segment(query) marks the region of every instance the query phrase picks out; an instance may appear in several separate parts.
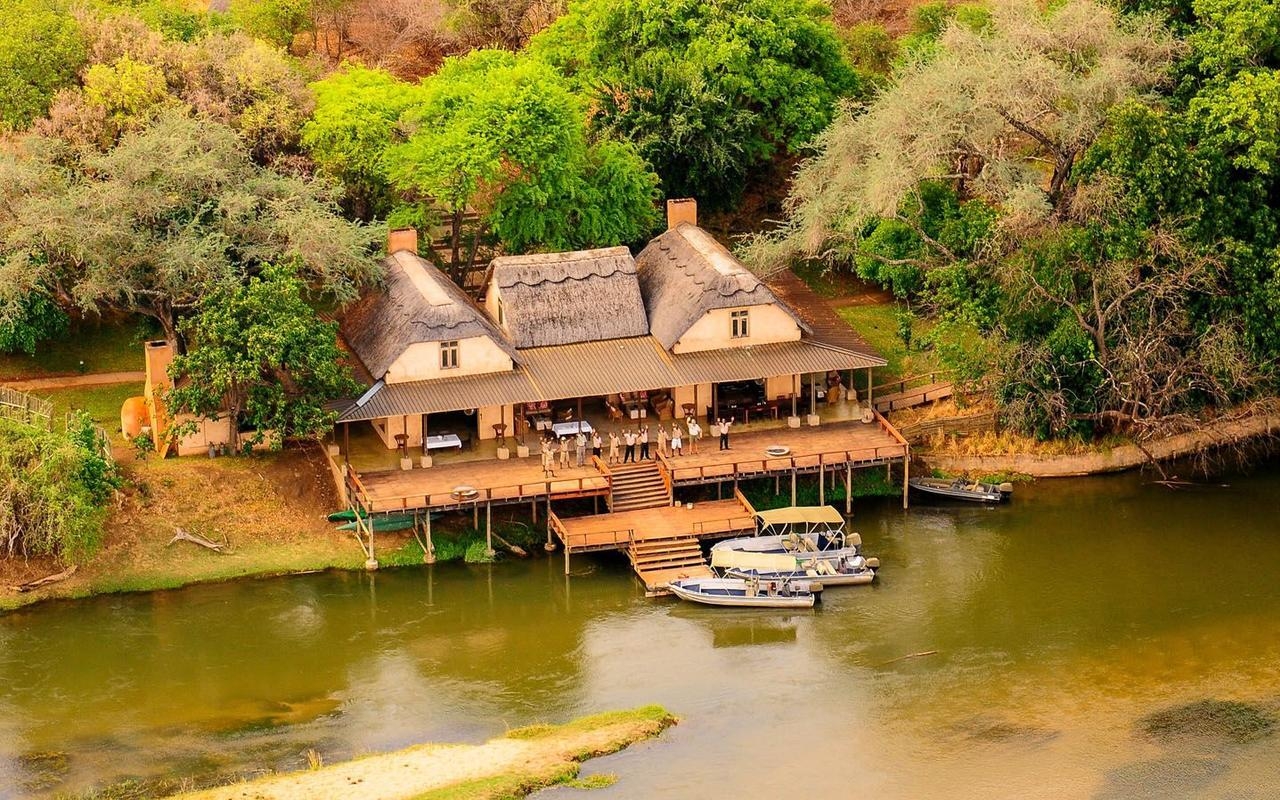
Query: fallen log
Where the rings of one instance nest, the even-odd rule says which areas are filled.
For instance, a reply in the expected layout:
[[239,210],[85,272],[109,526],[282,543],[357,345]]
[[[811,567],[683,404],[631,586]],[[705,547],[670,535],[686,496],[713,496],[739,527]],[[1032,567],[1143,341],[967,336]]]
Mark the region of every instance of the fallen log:
[[509,542],[496,533],[491,533],[492,538],[498,543],[517,556],[523,558],[528,557],[528,553],[522,548]]
[[909,654],[898,657],[882,663],[879,666],[883,667],[892,664],[906,660],[928,656],[936,654],[940,651],[936,650],[928,650]]
[[17,586],[13,587],[17,592],[23,593],[31,591],[43,586],[64,580],[74,574],[77,570],[77,565],[72,565],[61,572],[23,583]]
[[165,546],[167,547],[179,541],[188,541],[198,545],[222,554],[227,554],[227,544],[213,541],[197,534],[192,534],[187,532],[181,528],[176,528],[174,538]]

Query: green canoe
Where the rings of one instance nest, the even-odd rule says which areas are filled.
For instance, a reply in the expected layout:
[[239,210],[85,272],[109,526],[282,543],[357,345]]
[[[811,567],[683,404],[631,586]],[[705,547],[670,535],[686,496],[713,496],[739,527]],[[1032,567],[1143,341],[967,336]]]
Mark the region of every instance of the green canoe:
[[[414,523],[414,515],[388,515],[372,517],[369,522],[375,532],[390,532],[403,530],[411,528]],[[337,527],[338,531],[354,531],[357,527],[357,521],[353,520]]]

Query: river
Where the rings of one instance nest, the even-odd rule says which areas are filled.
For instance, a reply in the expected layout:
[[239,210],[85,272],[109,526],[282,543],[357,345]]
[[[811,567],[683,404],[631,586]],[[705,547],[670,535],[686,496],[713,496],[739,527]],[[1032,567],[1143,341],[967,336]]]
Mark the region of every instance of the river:
[[[1280,795],[1280,733],[1240,742],[1207,735],[1152,737],[1140,720],[1155,711],[1203,699],[1245,700],[1266,713],[1280,713],[1280,469],[1271,468],[1188,491],[1170,491],[1138,475],[1046,482],[1019,488],[1014,501],[996,509],[917,504],[907,513],[889,502],[863,502],[852,524],[884,566],[875,586],[832,589],[812,613],[731,612],[644,599],[621,557],[579,558],[568,581],[557,559],[258,580],[48,604],[0,616],[0,798],[53,797],[114,783],[305,767],[308,749],[333,762],[424,741],[479,741],[518,725],[655,702],[683,718],[661,739],[588,764],[586,772],[614,772],[619,782],[591,797],[1143,798],[1148,797],[1262,798]],[[541,798],[578,797],[577,790],[555,789]]]

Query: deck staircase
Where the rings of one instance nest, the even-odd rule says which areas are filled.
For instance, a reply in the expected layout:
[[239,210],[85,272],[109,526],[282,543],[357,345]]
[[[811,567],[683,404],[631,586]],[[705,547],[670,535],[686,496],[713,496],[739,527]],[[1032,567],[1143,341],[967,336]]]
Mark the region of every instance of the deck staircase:
[[626,511],[672,505],[671,491],[661,472],[661,468],[656,461],[643,461],[641,462],[614,466],[610,468],[612,476],[612,489],[609,499],[609,509],[614,512]]
[[645,585],[646,593],[650,596],[665,593],[662,587],[669,581],[682,577],[706,577],[711,575],[711,571],[703,554],[701,545],[696,537],[689,535],[678,535],[669,537],[633,541],[627,549],[628,556],[637,575]]

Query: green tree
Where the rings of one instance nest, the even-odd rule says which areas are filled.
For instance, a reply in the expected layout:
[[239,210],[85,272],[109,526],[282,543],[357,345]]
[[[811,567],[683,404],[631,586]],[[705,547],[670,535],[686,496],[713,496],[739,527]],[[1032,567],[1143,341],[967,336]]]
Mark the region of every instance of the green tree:
[[857,92],[859,82],[843,57],[843,46],[829,18],[829,7],[815,0],[728,0],[711,4],[694,0],[577,0],[562,18],[530,42],[530,51],[562,71],[597,110],[593,120],[598,129],[631,141],[659,175],[666,195],[694,195],[712,205],[725,206],[737,199],[751,170],[781,154],[797,152],[828,124],[839,98]]
[[357,217],[364,219],[386,214],[394,202],[387,173],[387,150],[396,142],[399,120],[404,112],[422,100],[422,91],[416,86],[399,80],[384,71],[349,65],[312,85],[316,99],[315,112],[302,129],[302,144],[321,169],[342,181],[353,211]]
[[378,275],[378,262],[371,255],[381,235],[374,229],[344,221],[336,205],[336,186],[325,181],[284,174],[253,164],[238,134],[223,125],[168,109],[141,131],[127,134],[112,151],[87,157],[79,170],[59,166],[59,142],[29,137],[21,155],[0,155],[0,258],[0,281],[14,298],[43,287],[66,305],[74,304],[85,310],[119,309],[156,318],[169,338],[176,336],[178,319],[195,307],[205,286],[244,279],[271,263],[294,262],[312,289],[339,302],[354,299],[360,286]]
[[40,343],[65,334],[69,326],[69,319],[65,311],[44,291],[37,289],[18,294],[11,298],[0,299],[0,352],[34,355]]
[[288,49],[298,34],[313,29],[312,0],[232,0],[230,8],[232,17],[243,30],[272,44]]
[[35,119],[44,115],[56,91],[71,82],[87,56],[78,25],[66,9],[49,0],[0,0],[0,129],[25,129]]
[[543,63],[503,51],[481,50],[462,58],[447,60],[440,71],[422,84],[423,100],[403,115],[412,135],[388,153],[389,176],[397,189],[409,197],[428,198],[444,210],[452,222],[452,264],[460,264],[460,223],[464,210],[474,208],[496,236],[510,251],[613,245],[642,239],[655,225],[656,180],[627,143],[594,143],[588,140],[583,109],[561,77]]
[[278,447],[285,438],[318,437],[333,426],[333,412],[325,410],[325,402],[358,390],[337,343],[337,323],[322,321],[304,299],[306,286],[291,267],[269,265],[245,283],[225,282],[207,288],[195,314],[181,325],[189,350],[175,359],[170,370],[177,381],[166,400],[173,410],[211,417],[229,413],[235,432],[249,427],[258,431],[252,443],[263,441],[270,431],[272,445]]

